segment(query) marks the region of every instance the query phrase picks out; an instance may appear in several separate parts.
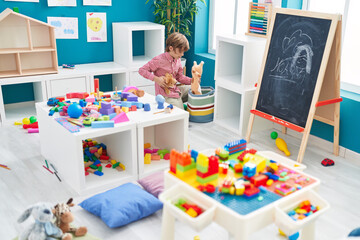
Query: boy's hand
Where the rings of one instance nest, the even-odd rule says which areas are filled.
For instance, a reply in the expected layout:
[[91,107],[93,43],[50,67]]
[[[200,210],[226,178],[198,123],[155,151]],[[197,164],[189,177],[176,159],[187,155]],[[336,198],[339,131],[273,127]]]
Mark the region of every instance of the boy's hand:
[[154,82],[156,82],[159,86],[163,88],[166,87],[165,80],[164,76],[159,77],[155,76],[154,78]]

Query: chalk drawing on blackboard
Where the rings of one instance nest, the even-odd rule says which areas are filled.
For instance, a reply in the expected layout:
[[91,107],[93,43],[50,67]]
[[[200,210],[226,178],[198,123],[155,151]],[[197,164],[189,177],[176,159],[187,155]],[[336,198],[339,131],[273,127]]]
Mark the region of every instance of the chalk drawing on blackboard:
[[302,30],[298,29],[289,37],[285,36],[282,42],[282,46],[283,58],[278,57],[277,61],[274,67],[270,71],[270,76],[275,78],[279,78],[285,81],[295,81],[304,80],[304,76],[307,74],[310,74],[311,70],[313,53],[312,48],[313,44],[310,36],[302,32]]

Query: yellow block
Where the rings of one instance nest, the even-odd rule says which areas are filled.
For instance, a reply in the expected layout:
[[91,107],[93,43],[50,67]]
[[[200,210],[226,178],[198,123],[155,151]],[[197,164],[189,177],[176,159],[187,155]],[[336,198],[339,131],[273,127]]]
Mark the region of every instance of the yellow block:
[[198,214],[197,213],[193,208],[189,208],[186,212],[188,215],[194,218],[197,217]]
[[209,160],[207,156],[201,153],[199,153],[197,159],[196,163],[202,166],[207,167],[209,166]]
[[245,186],[241,186],[241,187],[235,189],[235,195],[240,196],[238,195],[243,195],[245,190]]
[[150,153],[146,153],[144,159],[144,164],[150,164],[151,162],[151,154]]
[[18,121],[14,122],[14,125],[23,125],[23,123],[21,122],[16,122]]
[[243,158],[243,162],[244,164],[248,162],[249,160],[250,162],[250,160],[254,155],[250,153],[249,153],[245,154],[245,156]]
[[196,168],[183,172],[181,171],[176,171],[176,176],[181,179],[184,179],[189,178],[193,176],[196,176]]
[[125,169],[125,165],[124,165],[121,163],[120,162],[119,167],[121,167],[124,171]]
[[115,160],[110,160],[111,164],[113,165],[117,163],[117,161]]
[[129,111],[129,108],[127,107],[122,107],[122,111],[126,113],[130,112]]
[[275,171],[279,170],[278,169],[278,164],[274,163],[270,163],[269,166],[271,168]]
[[97,152],[98,154],[102,155],[102,149],[103,151],[102,147],[100,147]]
[[264,170],[266,166],[266,159],[263,157],[257,155],[253,155],[250,159],[250,162],[255,164],[256,166],[257,164],[256,172],[260,172]]

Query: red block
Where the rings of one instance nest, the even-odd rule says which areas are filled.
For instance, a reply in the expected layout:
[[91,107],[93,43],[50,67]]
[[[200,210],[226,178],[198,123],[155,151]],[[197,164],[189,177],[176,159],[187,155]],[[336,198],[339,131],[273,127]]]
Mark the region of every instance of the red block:
[[252,188],[245,189],[244,194],[245,196],[250,197],[255,195],[259,193],[260,191],[260,189],[255,187],[250,187]]
[[105,155],[101,155],[100,158],[102,160],[109,160],[110,157]]
[[268,181],[268,176],[261,174],[256,176],[255,176],[250,179],[251,183],[252,183],[257,187],[262,185],[266,185],[267,179]]

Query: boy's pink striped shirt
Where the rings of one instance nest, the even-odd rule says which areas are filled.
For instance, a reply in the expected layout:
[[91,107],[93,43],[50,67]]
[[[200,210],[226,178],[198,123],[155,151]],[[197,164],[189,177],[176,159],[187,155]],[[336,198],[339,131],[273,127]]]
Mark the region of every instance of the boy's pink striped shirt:
[[[165,52],[155,57],[139,69],[139,74],[145,78],[153,81],[155,76],[159,77],[163,76],[167,73],[172,74],[175,79],[179,82],[187,85],[191,85],[191,78],[187,77],[188,76],[183,75],[183,70],[180,59],[175,59],[168,53],[170,52]],[[165,97],[180,98],[180,91],[177,87],[169,89],[171,93],[166,94],[164,89],[160,87],[156,82],[155,85],[155,95],[161,94]]]

